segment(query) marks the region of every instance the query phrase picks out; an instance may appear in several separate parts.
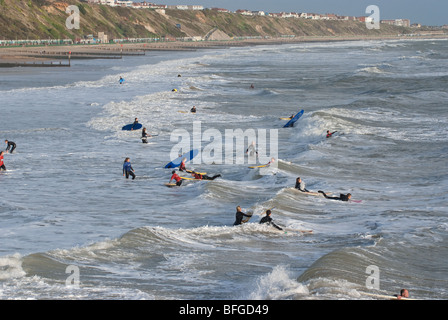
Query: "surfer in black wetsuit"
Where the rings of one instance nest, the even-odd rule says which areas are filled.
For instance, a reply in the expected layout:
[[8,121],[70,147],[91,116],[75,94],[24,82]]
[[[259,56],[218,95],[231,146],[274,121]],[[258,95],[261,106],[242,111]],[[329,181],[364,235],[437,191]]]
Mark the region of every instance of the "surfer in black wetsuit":
[[308,192],[310,191],[306,189],[305,184],[299,176],[296,180],[295,188],[300,191],[303,192]]
[[135,122],[134,120],[132,127],[131,128],[131,130],[134,130],[135,125],[138,124],[138,118],[135,118]]
[[344,194],[340,194],[340,196],[338,197],[330,197],[326,195],[324,191],[319,190],[318,192],[323,194],[325,198],[335,200],[345,201],[349,201],[351,198],[351,193]]
[[9,153],[12,153],[16,147],[16,144],[15,143],[11,141],[5,140],[5,142],[7,145],[7,147],[5,151],[8,152],[9,150]]
[[151,135],[147,133],[146,128],[143,128],[142,132],[142,136],[141,138],[143,143],[148,143],[147,137],[148,138],[149,137],[151,137]]
[[197,107],[193,106],[190,111],[192,113],[196,113],[196,108]]
[[266,223],[270,225],[271,225],[279,230],[283,230],[282,228],[277,225],[272,221],[273,219],[271,217],[271,210],[267,210],[266,213],[265,217],[262,218],[259,223],[262,224]]
[[250,218],[253,215],[251,214],[247,214],[243,213],[240,206],[237,206],[236,208],[237,210],[236,215],[236,219],[233,225],[241,225],[242,223],[243,218],[246,217]]

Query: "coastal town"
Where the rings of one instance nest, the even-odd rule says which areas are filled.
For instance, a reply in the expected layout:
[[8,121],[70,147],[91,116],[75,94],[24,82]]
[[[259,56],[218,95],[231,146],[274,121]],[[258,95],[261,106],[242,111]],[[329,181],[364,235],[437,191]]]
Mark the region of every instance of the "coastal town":
[[[164,9],[177,10],[212,10],[225,13],[233,13],[248,16],[267,16],[277,18],[286,18],[284,19],[292,18],[299,19],[322,20],[360,21],[365,23],[367,16],[360,16],[360,17],[340,15],[332,13],[318,14],[320,13],[292,12],[269,13],[264,11],[254,11],[243,9],[239,9],[233,12],[224,8],[206,8],[201,5],[174,5],[156,4],[144,1],[143,2],[139,2],[119,0],[83,0],[83,2],[87,2],[91,4],[105,5],[113,7],[125,7],[137,9],[152,9],[157,10],[162,13]],[[400,19],[385,20],[381,20],[381,23],[398,26],[409,27],[411,26],[410,20],[399,18]],[[414,24],[413,27],[418,27],[418,24]]]

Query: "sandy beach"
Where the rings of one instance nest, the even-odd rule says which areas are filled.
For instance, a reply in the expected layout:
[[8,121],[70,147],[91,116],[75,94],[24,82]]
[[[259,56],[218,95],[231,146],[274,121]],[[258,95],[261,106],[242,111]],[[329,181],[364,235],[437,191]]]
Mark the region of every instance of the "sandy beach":
[[423,36],[412,36],[395,35],[383,36],[334,36],[281,38],[229,40],[201,41],[172,41],[145,43],[140,42],[136,43],[91,44],[73,45],[37,46],[0,47],[0,67],[31,66],[70,66],[70,59],[119,59],[125,55],[144,55],[146,51],[162,50],[163,51],[196,50],[211,48],[221,48],[241,46],[267,45],[306,42],[352,41],[363,40],[417,39],[434,38],[440,39],[448,37],[446,35],[425,37]]

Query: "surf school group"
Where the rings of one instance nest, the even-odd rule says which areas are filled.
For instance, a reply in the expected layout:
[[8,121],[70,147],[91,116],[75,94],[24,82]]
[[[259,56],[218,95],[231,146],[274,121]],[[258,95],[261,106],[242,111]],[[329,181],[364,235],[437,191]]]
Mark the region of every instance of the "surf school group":
[[[198,149],[194,149],[182,155],[180,153],[177,158],[165,165],[165,168],[172,169],[170,181],[164,184],[168,187],[180,187],[185,180],[199,181],[208,180],[214,180],[222,176],[221,174],[209,175],[205,172],[198,172],[194,170],[188,170],[186,167],[186,162],[192,160],[198,153]],[[306,189],[304,181],[299,177],[296,180],[294,189],[309,195],[321,195],[328,199],[346,201],[353,201],[358,202],[355,200],[351,200],[351,194],[342,194],[338,197],[329,196],[332,193],[327,193],[320,190],[317,192],[312,192]],[[121,130],[134,131],[142,129],[141,139],[142,143],[148,143],[148,139],[157,136],[149,134],[146,128],[139,121],[136,117],[133,123],[123,126]],[[237,206],[234,225],[240,225],[249,221],[254,213],[244,213],[239,205]],[[131,164],[129,157],[126,157],[123,164],[123,176],[127,179],[131,177],[133,181],[136,178],[135,171]],[[288,120],[283,126],[283,128],[289,128],[294,127],[295,123],[303,116],[305,110],[300,110],[299,112],[288,117],[281,117],[280,120]],[[273,207],[264,212],[265,216],[260,221],[260,223],[266,223],[281,231],[283,229],[274,223],[271,216]],[[258,154],[254,141],[246,150],[246,154],[256,155],[258,158]],[[274,163],[276,159],[272,158],[267,164],[256,166],[249,166],[251,169],[268,167]],[[196,113],[198,109],[194,106],[188,111],[178,111],[182,113]],[[330,132],[328,129],[326,133],[326,138],[331,138],[337,131]],[[191,177],[180,176],[178,173],[183,172],[191,174]],[[119,81],[120,85],[124,83],[124,78],[120,77]],[[178,92],[177,89],[172,89],[172,92]],[[306,232],[311,233],[312,231],[306,229]],[[249,89],[254,88],[253,83]],[[175,171],[178,167],[178,172]]]

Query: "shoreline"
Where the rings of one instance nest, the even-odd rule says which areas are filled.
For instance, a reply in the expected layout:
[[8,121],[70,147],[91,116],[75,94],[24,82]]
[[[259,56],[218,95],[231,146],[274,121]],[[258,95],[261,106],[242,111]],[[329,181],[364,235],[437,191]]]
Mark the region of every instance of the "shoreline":
[[323,42],[355,41],[386,40],[433,40],[448,39],[448,35],[417,35],[413,36],[405,35],[382,35],[380,36],[300,36],[288,38],[248,39],[193,41],[142,42],[102,44],[82,44],[66,45],[44,46],[0,47],[0,68],[25,67],[70,67],[70,59],[120,59],[124,56],[131,56],[145,55],[145,51],[194,51],[204,49],[211,49],[263,45],[278,45],[298,43]]

